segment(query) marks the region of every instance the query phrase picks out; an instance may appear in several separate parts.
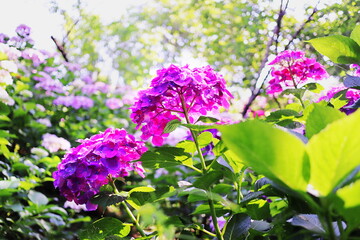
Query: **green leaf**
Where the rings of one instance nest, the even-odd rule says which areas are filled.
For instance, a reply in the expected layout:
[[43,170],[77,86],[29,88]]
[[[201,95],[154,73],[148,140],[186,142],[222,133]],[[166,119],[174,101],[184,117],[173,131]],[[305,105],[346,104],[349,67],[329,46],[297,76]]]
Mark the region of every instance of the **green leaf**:
[[223,173],[219,171],[211,171],[200,177],[193,183],[194,186],[201,189],[208,189],[209,187],[223,177]]
[[360,44],[360,25],[356,25],[352,32],[351,33],[350,38],[354,40],[359,46]]
[[154,188],[150,187],[135,187],[137,188],[133,188],[129,191],[129,195],[131,195],[131,193],[136,192],[154,192],[155,190]]
[[147,168],[154,168],[152,169],[161,168],[175,166],[184,164],[184,162],[187,163],[191,159],[191,155],[190,154],[185,152],[184,148],[168,147],[162,147],[154,150],[153,152],[149,151],[145,152],[139,160],[140,161],[141,161],[143,166]]
[[29,200],[35,204],[38,205],[46,205],[49,201],[47,197],[43,194],[39,192],[31,190],[30,190],[28,194]]
[[194,142],[189,140],[185,140],[181,142],[176,145],[176,147],[181,148],[183,148],[185,152],[190,153],[192,154],[196,152],[196,146]]
[[239,213],[232,216],[226,227],[226,229],[224,235],[224,240],[233,240],[244,239],[247,234],[251,224],[251,218],[247,215],[243,213]]
[[296,98],[301,99],[302,99],[303,96],[306,90],[307,89],[302,88],[298,88],[296,89],[288,89],[284,90],[281,94],[282,96],[285,95],[291,94],[295,96]]
[[323,55],[327,56],[332,61],[336,63],[344,64],[359,63],[360,61],[360,48],[358,44],[352,39],[348,37],[340,35],[335,35],[313,39],[309,41],[316,50]]
[[344,90],[342,90],[335,94],[331,100],[330,98],[330,104],[334,106],[335,109],[339,109],[348,103],[348,99],[346,98],[346,94],[348,90],[346,89]]
[[311,168],[311,174],[310,183],[320,194],[320,196],[326,196],[330,194],[356,167],[360,165],[360,139],[358,135],[360,131],[360,110],[348,116],[334,122],[330,124],[318,134],[313,136],[306,147],[309,156]]
[[303,86],[301,87],[315,93],[320,93],[323,89],[324,91],[324,87],[321,85],[317,83],[308,83]]
[[238,155],[245,165],[252,167],[257,172],[264,175],[275,182],[289,187],[299,191],[306,192],[307,184],[309,176],[309,166],[306,158],[305,147],[304,143],[295,136],[258,120],[250,120],[239,124],[218,126],[217,128],[221,131],[223,139],[228,148]]
[[96,204],[105,208],[106,207],[121,202],[125,200],[127,196],[126,195],[128,194],[124,194],[123,196],[115,194],[111,192],[102,191],[92,197],[91,202],[94,204]]
[[175,119],[170,121],[166,124],[166,125],[163,131],[163,133],[170,133],[174,131],[181,123],[182,122],[177,119]]
[[331,107],[325,106],[320,105],[322,104],[313,104],[313,109],[310,113],[307,118],[306,125],[306,137],[310,138],[314,135],[318,133],[323,129],[329,124],[333,122],[346,116],[347,115]]
[[[210,208],[208,204],[202,204],[198,206],[197,206],[192,215],[201,214],[210,214]],[[221,216],[228,212],[230,210],[226,210],[223,205],[219,204],[214,204],[215,211],[217,215],[217,216]]]
[[130,232],[130,226],[124,224],[119,220],[115,218],[110,217],[106,217],[100,219],[96,221],[86,229],[85,230],[80,232],[79,236],[81,240],[102,240],[107,237],[113,235],[115,235],[121,237],[126,237]]
[[216,128],[215,125],[203,125],[187,124],[180,124],[183,126],[187,127],[188,129],[200,132],[202,131]]
[[205,146],[209,145],[212,141],[213,136],[211,132],[205,131],[201,133],[197,138],[200,148],[207,147]]
[[336,193],[337,197],[342,200],[340,201],[335,201],[335,204],[336,208],[352,226],[358,226],[360,223],[360,198],[356,196],[360,196],[360,180],[359,180],[354,183],[338,190]]
[[10,107],[5,104],[2,102],[0,102],[0,115],[8,115],[10,112]]
[[197,119],[196,124],[197,122],[210,123],[214,123],[220,121],[217,119],[212,117],[206,116],[200,116],[198,120]]
[[266,121],[271,122],[278,123],[285,120],[292,120],[296,118],[301,116],[302,115],[293,110],[287,109],[283,109],[281,110],[275,111],[270,113],[270,114],[266,119]]
[[232,169],[234,173],[239,173],[243,167],[244,165],[243,161],[239,158],[240,157],[233,152],[234,151],[228,150],[224,152],[223,155],[224,160],[227,162]]

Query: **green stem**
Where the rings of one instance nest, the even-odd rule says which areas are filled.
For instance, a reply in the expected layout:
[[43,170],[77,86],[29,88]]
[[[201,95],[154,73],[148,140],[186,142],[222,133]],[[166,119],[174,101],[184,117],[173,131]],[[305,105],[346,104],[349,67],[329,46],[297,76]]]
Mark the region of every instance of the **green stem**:
[[335,234],[332,222],[331,213],[329,212],[328,211],[325,215],[325,222],[327,226],[326,225],[327,229],[327,232],[329,236],[329,240],[335,240],[337,239]]
[[209,197],[208,201],[210,208],[212,218],[216,234],[216,235],[218,239],[219,240],[224,240],[224,239],[219,226],[218,223],[215,210],[214,203],[213,203],[211,194],[212,194],[210,190],[209,189],[210,199]]
[[[125,201],[122,201],[121,204],[125,209],[125,210],[135,225],[137,229],[141,235],[141,236],[146,237],[146,235],[142,228],[141,227],[138,221],[133,214],[127,205]],[[110,176],[108,178],[110,183],[114,190],[115,194],[119,195],[120,193],[117,188],[115,184],[115,180]]]
[[134,223],[137,229],[141,235],[142,237],[146,237],[146,235],[142,228],[141,227],[139,223],[127,205],[125,201],[122,201],[121,203],[125,209],[125,210],[130,217],[131,219]]
[[237,190],[237,203],[240,204],[242,199],[243,199],[243,196],[241,191],[241,187],[244,174],[245,170],[245,168],[243,168],[240,173],[239,177],[238,177],[236,182]]
[[[211,190],[209,189],[210,198],[208,200],[209,205],[214,226],[216,233],[217,238],[220,240],[224,240],[224,239],[219,226],[218,223],[214,206],[214,202],[213,202],[211,194]],[[202,168],[202,172],[204,176],[208,171],[203,154],[202,153],[200,146],[197,139],[197,136],[191,128],[190,130],[191,134],[194,140],[195,146],[199,156]],[[188,110],[186,106],[185,100],[182,94],[179,94],[186,121],[189,124],[191,124],[189,117]]]

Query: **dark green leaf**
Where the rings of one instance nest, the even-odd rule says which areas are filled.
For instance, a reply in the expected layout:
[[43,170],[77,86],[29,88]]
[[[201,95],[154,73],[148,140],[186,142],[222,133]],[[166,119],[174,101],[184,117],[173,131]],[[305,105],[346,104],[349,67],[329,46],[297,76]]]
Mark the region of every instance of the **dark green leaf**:
[[194,186],[201,189],[208,189],[209,187],[223,177],[223,173],[219,171],[211,171],[200,177],[193,183]]
[[122,196],[115,194],[111,192],[104,191],[102,192],[101,192],[92,197],[91,202],[94,204],[96,204],[105,208],[106,207],[124,201],[126,198],[126,194],[125,194]]
[[175,166],[183,164],[192,159],[190,154],[185,152],[184,148],[168,147],[162,147],[154,150],[153,152],[149,151],[143,154],[140,160],[138,161],[141,161],[143,166],[147,168],[159,168]]
[[206,116],[200,116],[198,120],[196,122],[210,123],[214,123],[220,121],[217,119],[212,117]]
[[115,235],[121,237],[126,237],[130,232],[130,227],[129,225],[125,225],[119,220],[115,218],[107,217],[100,219],[96,221],[86,229],[80,232],[79,236],[81,240],[102,240],[107,237],[110,236]]
[[291,120],[297,117],[299,117],[302,115],[297,112],[293,110],[287,109],[283,109],[281,110],[275,111],[270,113],[270,115],[265,119],[269,122],[273,122],[277,123],[281,121],[289,119]]
[[192,130],[200,132],[206,130],[213,129],[216,127],[213,125],[203,125],[187,124],[181,124],[181,125],[186,127]]
[[251,219],[249,216],[243,213],[239,213],[232,216],[226,227],[226,229],[224,235],[224,239],[227,240],[236,240],[245,239],[249,229],[250,229]]
[[176,129],[181,123],[182,122],[177,119],[175,119],[170,121],[169,121],[165,127],[163,131],[163,133],[170,133]]

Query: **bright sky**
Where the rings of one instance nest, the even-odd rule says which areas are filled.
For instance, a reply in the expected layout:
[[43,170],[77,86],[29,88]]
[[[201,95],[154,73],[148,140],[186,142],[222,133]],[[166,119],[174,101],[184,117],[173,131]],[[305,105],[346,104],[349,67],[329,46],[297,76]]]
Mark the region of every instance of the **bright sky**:
[[[0,0],[1,11],[0,12],[0,33],[4,33],[10,36],[15,35],[15,28],[21,24],[25,24],[32,28],[32,37],[34,40],[37,47],[44,49],[53,49],[55,48],[54,44],[50,38],[50,36],[54,36],[62,38],[63,34],[61,25],[62,23],[62,19],[60,15],[49,12],[50,5],[50,0]],[[88,0],[83,1],[87,6],[86,10],[92,13],[98,14],[105,22],[109,22],[113,20],[119,19],[126,10],[126,8],[145,2],[147,0]],[[70,0],[60,0],[61,4],[60,6],[66,9],[71,9],[71,5],[76,1]]]
[[[21,24],[26,24],[32,28],[32,36],[36,44],[39,48],[51,50],[55,48],[54,44],[50,38],[51,35],[62,39],[63,34],[61,26],[62,19],[58,14],[50,13],[49,9],[50,5],[50,0],[0,0],[1,11],[0,16],[0,32],[12,36],[15,34],[14,29]],[[82,0],[87,6],[86,11],[97,14],[106,22],[109,22],[120,18],[127,8],[136,5],[142,4],[148,0]],[[304,6],[314,6],[318,0],[290,0],[289,13],[293,14],[299,18],[304,18]],[[62,7],[66,9],[71,9],[71,5],[76,1],[72,0],[62,0],[60,2]],[[321,2],[333,2],[337,0],[323,0]]]

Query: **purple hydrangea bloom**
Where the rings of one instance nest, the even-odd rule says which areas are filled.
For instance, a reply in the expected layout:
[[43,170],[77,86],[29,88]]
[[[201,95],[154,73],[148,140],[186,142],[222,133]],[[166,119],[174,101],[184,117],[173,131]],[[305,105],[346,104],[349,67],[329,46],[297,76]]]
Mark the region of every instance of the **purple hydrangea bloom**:
[[75,109],[81,109],[79,108],[88,109],[94,106],[94,102],[91,98],[84,96],[58,96],[53,102],[54,105],[62,105],[68,107],[72,107]]
[[22,24],[18,26],[15,31],[16,31],[17,34],[21,37],[25,38],[29,36],[31,32],[31,28],[24,24]]
[[163,138],[169,135],[162,132],[169,121],[176,119],[186,119],[185,112],[186,110],[188,117],[187,121],[193,123],[201,115],[217,112],[221,106],[227,108],[229,107],[229,100],[234,97],[230,93],[226,88],[226,83],[222,76],[216,72],[209,66],[191,69],[187,65],[183,67],[172,65],[170,67],[161,69],[157,71],[157,75],[151,82],[150,88],[139,92],[138,98],[133,107],[131,107],[132,112],[131,117],[133,121],[142,132],[141,138],[145,140],[152,137],[152,143],[157,146],[163,145]]
[[95,210],[97,206],[91,203],[90,199],[99,192],[100,187],[109,182],[109,176],[116,178],[129,176],[129,171],[136,171],[140,176],[144,177],[144,170],[141,165],[141,162],[132,162],[139,159],[147,149],[142,141],[136,141],[134,137],[126,132],[126,130],[109,128],[103,132],[93,136],[89,139],[79,140],[81,144],[75,148],[71,148],[64,157],[62,161],[58,166],[58,170],[53,173],[55,188],[59,188],[62,195],[69,201],[73,201],[77,204],[86,204],[87,211]]
[[310,79],[315,80],[321,80],[329,76],[328,75],[324,67],[314,59],[310,59],[305,57],[305,53],[301,51],[291,51],[287,50],[279,54],[269,65],[272,65],[272,69],[271,74],[273,78],[269,81],[269,85],[267,91],[268,94],[272,94],[279,93],[286,89],[291,88],[297,88],[301,84],[307,83]]
[[[341,111],[347,114],[348,115],[356,111],[356,109],[352,108],[347,108],[353,105],[354,103],[360,99],[360,90],[356,89],[349,88],[346,93],[345,96],[348,100],[348,103],[339,109]],[[324,101],[329,101],[338,93],[343,90],[344,90],[348,89],[344,86],[338,86],[332,88],[323,96],[319,98],[317,102]]]
[[113,109],[112,110],[121,108],[124,105],[121,99],[117,98],[110,98],[106,100],[105,104],[109,109]]
[[9,39],[10,38],[6,35],[2,33],[0,33],[0,43],[7,43],[7,42]]

